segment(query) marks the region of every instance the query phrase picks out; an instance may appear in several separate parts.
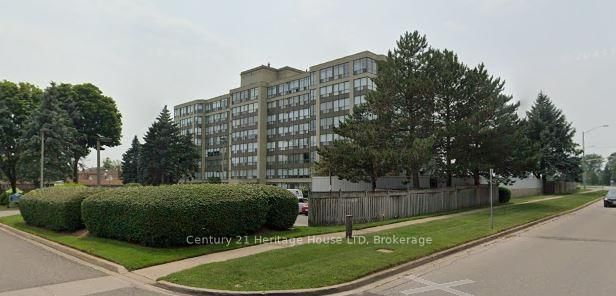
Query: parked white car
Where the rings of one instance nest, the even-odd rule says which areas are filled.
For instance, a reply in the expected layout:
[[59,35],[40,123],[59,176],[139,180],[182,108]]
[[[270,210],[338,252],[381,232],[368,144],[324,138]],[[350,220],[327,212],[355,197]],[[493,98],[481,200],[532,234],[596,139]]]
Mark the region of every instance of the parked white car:
[[304,197],[302,191],[299,189],[287,189],[288,191],[292,193],[299,199],[303,199]]

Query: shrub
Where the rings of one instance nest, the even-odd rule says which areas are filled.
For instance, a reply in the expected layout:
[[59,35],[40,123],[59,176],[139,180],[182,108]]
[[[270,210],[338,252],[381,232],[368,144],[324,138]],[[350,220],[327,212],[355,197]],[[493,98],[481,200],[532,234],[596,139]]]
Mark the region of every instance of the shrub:
[[127,187],[140,187],[143,185],[139,183],[127,183],[122,186]]
[[231,237],[255,232],[265,224],[269,207],[266,196],[260,187],[248,185],[204,184],[190,184],[188,185],[176,185],[133,187],[124,187],[96,194],[85,199],[82,205],[83,220],[90,233],[96,236],[117,239],[157,247],[186,245],[188,236],[201,237]]
[[84,228],[84,225],[81,216],[81,204],[83,199],[90,195],[100,192],[102,189],[84,187],[70,186],[59,186],[31,191],[23,196],[20,202],[20,211],[26,223],[30,225],[46,228],[57,231],[73,231]]
[[274,186],[267,186],[259,185],[258,187],[266,197],[269,205],[269,210],[267,216],[266,227],[277,230],[283,230],[291,228],[294,224],[297,218],[298,212],[298,201],[297,197],[287,190]]
[[[1,192],[0,193],[0,205],[8,205],[9,201],[9,196],[13,194],[12,189],[10,188],[5,191]],[[16,188],[16,192],[21,193],[23,193],[23,191],[18,188]]]
[[7,205],[8,203],[8,194],[5,192],[0,192],[0,205]]
[[508,188],[500,187],[499,186],[498,191],[499,203],[508,203],[511,197],[511,192]]

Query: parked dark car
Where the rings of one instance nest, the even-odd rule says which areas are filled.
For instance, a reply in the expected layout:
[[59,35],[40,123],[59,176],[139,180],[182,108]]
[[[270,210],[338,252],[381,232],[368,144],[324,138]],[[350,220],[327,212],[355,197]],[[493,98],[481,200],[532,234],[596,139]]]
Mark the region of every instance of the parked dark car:
[[604,199],[604,207],[609,207],[616,206],[616,190],[612,189],[613,190],[609,190],[605,198]]

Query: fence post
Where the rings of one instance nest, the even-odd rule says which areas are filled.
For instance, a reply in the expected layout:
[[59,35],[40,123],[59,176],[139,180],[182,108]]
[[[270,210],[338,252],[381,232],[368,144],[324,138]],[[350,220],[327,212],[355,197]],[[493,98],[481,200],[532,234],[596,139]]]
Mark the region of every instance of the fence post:
[[353,219],[353,215],[346,215],[345,223],[346,227],[346,238],[352,238],[352,233]]

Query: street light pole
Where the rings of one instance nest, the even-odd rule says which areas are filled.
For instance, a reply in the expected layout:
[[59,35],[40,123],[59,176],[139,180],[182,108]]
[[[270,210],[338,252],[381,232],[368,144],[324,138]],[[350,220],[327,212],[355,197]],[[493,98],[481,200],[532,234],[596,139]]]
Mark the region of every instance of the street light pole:
[[607,125],[604,125],[598,126],[582,132],[582,152],[583,156],[582,161],[583,185],[583,189],[586,189],[586,165],[587,167],[585,156],[585,134],[589,133],[599,128],[605,128],[610,126],[606,124]]
[[97,137],[96,150],[97,148],[97,184],[96,182],[97,187],[100,187],[101,186],[100,171],[100,158],[101,142],[110,142],[111,140],[110,138],[102,137],[98,136],[100,137]]
[[582,150],[583,158],[582,156],[583,164],[582,162],[583,180],[583,188],[585,191],[586,187],[586,168],[585,149],[585,131],[583,131],[582,134],[582,144],[583,148]]
[[44,187],[44,148],[45,134],[45,130],[43,129],[41,129],[41,149],[40,168],[40,188],[43,189]]
[[224,167],[225,167],[226,159],[227,140],[227,138],[223,136],[223,137],[220,138],[220,141],[223,146],[221,148],[221,165],[220,163],[221,168],[219,177],[222,184],[222,182],[225,170]]
[[97,181],[96,183],[97,187],[100,187],[101,183],[100,178],[100,146],[101,146],[100,142],[100,138],[97,138],[96,148],[97,150]]
[[490,209],[490,219],[491,229],[495,228],[494,227],[493,212],[493,182],[492,180],[494,172],[493,169],[490,169],[489,183],[490,183],[489,187]]

